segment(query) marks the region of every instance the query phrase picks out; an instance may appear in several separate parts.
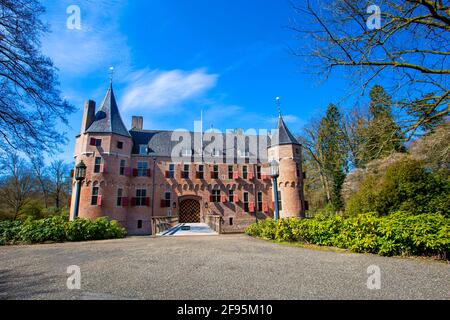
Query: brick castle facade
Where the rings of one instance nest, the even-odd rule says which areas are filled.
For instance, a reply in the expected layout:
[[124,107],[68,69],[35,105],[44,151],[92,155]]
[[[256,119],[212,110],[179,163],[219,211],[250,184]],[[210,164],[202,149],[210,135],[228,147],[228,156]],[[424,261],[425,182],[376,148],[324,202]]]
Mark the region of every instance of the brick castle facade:
[[[304,217],[305,203],[303,196],[303,179],[301,146],[287,128],[280,113],[275,134],[267,135],[245,135],[240,132],[222,134],[214,131],[196,134],[192,132],[180,134],[174,131],[144,130],[142,117],[132,117],[132,130],[127,130],[121,118],[111,83],[98,112],[95,102],[90,100],[85,103],[81,132],[76,138],[74,159],[76,164],[82,161],[87,165],[86,179],[82,181],[78,217],[92,219],[105,216],[118,221],[131,235],[144,235],[151,234],[152,217],[176,216],[182,222],[204,222],[208,215],[221,215],[221,229],[225,232],[241,232],[256,220],[274,216],[274,197],[271,179],[269,175],[269,161],[275,158],[279,163],[279,173],[278,184],[280,217]],[[76,183],[74,179],[73,183],[72,204],[75,200]],[[70,213],[73,219],[74,205]]]

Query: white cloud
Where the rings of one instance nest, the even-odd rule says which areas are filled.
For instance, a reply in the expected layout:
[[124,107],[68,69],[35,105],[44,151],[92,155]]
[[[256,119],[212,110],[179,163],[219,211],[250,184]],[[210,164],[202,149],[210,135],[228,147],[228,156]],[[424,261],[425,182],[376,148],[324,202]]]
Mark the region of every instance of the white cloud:
[[73,4],[73,1],[63,0],[58,2],[45,0],[44,4],[48,10],[44,20],[50,24],[51,33],[47,34],[42,40],[43,52],[51,58],[64,76],[72,77],[99,72],[103,72],[107,76],[108,67],[113,65],[119,70],[126,70],[130,60],[130,50],[127,44],[127,38],[120,32],[119,13],[124,4],[121,0],[106,1],[102,0],[93,2],[84,0],[78,3],[81,16],[81,30],[67,28],[67,20],[70,15],[66,11],[67,7]]
[[189,72],[181,70],[159,71],[160,70],[153,71],[145,69],[135,72],[126,78],[126,85],[123,91],[120,105],[125,110],[129,110],[143,108],[147,110],[158,111],[163,113],[170,112],[177,108],[181,104],[195,98],[202,96],[210,89],[216,86],[218,75],[208,73],[202,69]]

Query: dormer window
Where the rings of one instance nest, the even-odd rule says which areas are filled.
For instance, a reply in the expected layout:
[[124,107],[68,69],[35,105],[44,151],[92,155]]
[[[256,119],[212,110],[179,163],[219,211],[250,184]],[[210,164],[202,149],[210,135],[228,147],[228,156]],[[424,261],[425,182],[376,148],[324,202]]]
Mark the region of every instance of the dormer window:
[[191,149],[187,149],[183,148],[182,152],[182,156],[187,157],[188,157],[192,156],[193,152],[193,150]]
[[148,149],[147,145],[139,145],[139,155],[147,155],[148,151]]
[[242,158],[249,158],[250,154],[249,151],[238,150],[238,156]]
[[123,149],[123,142],[122,141],[118,141],[117,144],[117,148],[119,149]]
[[219,150],[215,148],[213,148],[212,152],[212,156],[215,157],[220,157],[220,150]]

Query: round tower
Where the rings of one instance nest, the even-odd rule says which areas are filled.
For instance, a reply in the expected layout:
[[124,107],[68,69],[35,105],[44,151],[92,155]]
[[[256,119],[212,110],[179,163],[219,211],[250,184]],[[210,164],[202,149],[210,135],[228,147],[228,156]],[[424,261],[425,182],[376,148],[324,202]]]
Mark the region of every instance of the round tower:
[[299,217],[304,217],[303,177],[302,168],[302,160],[301,145],[288,129],[280,112],[279,116],[277,129],[272,136],[270,146],[268,149],[268,156],[269,162],[275,160],[279,162],[279,176],[277,180],[279,196],[279,202],[280,218]]
[[[82,183],[78,211],[78,218],[94,219],[100,217],[108,217],[118,221],[126,227],[127,205],[118,200],[127,197],[127,187],[130,177],[132,138],[121,119],[111,83],[99,110],[95,113],[95,101],[87,101],[85,105],[80,135],[76,136],[75,151],[75,166],[82,161],[86,166],[86,177]],[[70,219],[74,218],[76,183],[74,179],[70,215]]]

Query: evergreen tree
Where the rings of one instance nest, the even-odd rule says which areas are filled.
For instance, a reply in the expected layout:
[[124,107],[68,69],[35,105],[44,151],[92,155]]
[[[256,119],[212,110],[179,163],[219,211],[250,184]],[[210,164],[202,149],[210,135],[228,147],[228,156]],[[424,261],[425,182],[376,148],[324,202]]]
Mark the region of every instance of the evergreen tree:
[[331,203],[336,210],[342,209],[343,203],[341,192],[342,186],[346,176],[347,167],[346,162],[347,155],[345,141],[345,137],[342,128],[342,117],[336,105],[330,104],[327,109],[325,117],[321,120],[318,132],[318,137],[316,149],[321,162],[322,162],[325,174],[331,192]]
[[369,120],[358,123],[358,138],[359,142],[358,151],[358,165],[363,166],[373,160],[385,157],[395,152],[402,152],[406,151],[402,143],[403,138],[400,132],[400,129],[393,118],[391,110],[392,106],[392,98],[386,92],[382,86],[375,85],[371,90],[369,95],[371,99],[369,103]]

